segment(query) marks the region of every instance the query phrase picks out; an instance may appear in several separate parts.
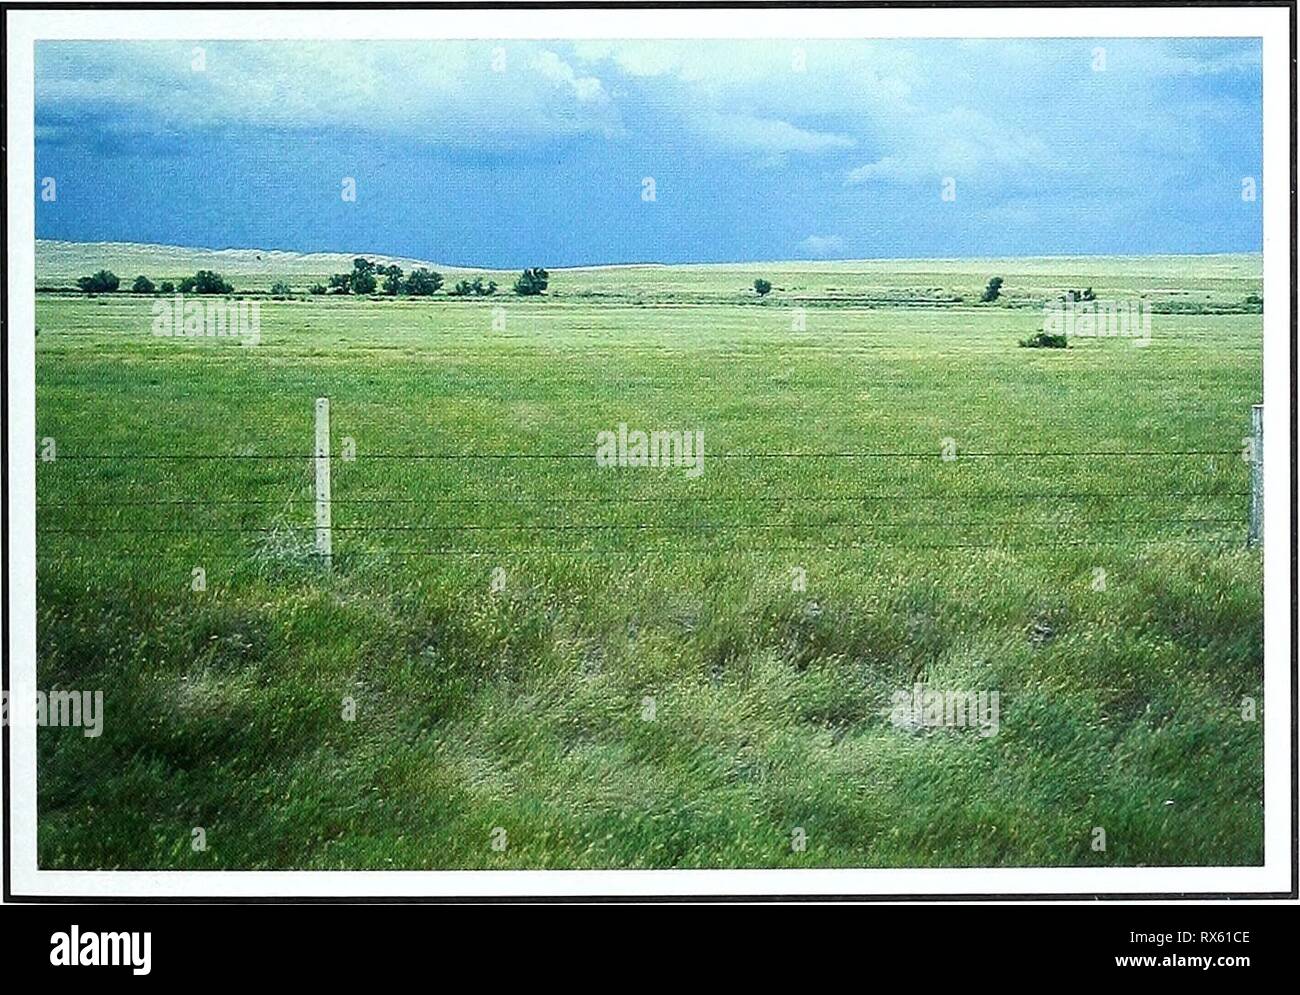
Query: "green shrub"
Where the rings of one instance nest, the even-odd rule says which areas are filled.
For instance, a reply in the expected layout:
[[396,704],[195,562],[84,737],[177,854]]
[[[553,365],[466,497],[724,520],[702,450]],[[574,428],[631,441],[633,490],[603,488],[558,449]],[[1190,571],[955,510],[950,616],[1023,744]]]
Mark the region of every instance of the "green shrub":
[[982,292],[980,300],[986,303],[995,301],[999,298],[1004,279],[996,276],[989,280],[984,291]]
[[[499,287],[495,281],[489,281],[485,283],[483,277],[476,277],[472,281],[464,280],[459,281],[448,293],[452,296],[493,296]],[[516,284],[516,293],[520,292]]]
[[109,293],[117,291],[120,284],[119,278],[109,270],[101,270],[91,276],[79,278],[76,282],[79,288],[88,293]]
[[548,287],[549,275],[545,269],[539,267],[531,269],[525,269],[522,274],[516,281],[513,288],[515,293],[522,296],[533,296],[542,294]]
[[182,280],[179,288],[181,293],[210,294],[229,294],[233,292],[233,286],[218,273],[208,270],[200,270],[192,277],[187,277]]
[[1040,331],[1029,338],[1020,340],[1019,346],[1029,348],[1054,348],[1063,349],[1068,347],[1067,336],[1063,334],[1056,334]]
[[440,273],[424,268],[417,268],[410,273],[405,282],[405,289],[408,294],[415,296],[428,296],[433,294],[443,286],[443,278]]

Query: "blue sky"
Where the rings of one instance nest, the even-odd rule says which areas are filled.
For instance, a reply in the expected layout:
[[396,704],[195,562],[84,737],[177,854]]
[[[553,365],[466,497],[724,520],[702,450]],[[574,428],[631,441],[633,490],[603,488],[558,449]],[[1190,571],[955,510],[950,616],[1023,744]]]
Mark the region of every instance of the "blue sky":
[[[231,42],[205,44],[201,70],[191,42],[41,42],[36,51],[36,176],[57,179],[57,200],[35,199],[38,238],[317,251],[380,252],[457,264],[507,268],[647,261],[690,262],[800,259],[1260,251],[1262,201],[1243,201],[1242,178],[1261,175],[1261,46],[1257,39],[1038,39],[1032,40],[729,41]],[[341,197],[344,177],[356,180],[356,201]],[[654,179],[654,201],[643,199],[646,177]],[[948,177],[957,196],[942,198]]]

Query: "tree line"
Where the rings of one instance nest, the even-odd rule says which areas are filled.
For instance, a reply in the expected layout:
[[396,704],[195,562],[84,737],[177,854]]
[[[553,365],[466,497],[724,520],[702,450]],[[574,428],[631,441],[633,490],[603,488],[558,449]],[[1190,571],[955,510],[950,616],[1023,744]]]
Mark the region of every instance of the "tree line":
[[[228,294],[235,292],[233,286],[214,271],[200,270],[194,276],[182,278],[178,284],[166,279],[157,285],[144,275],[136,276],[130,291],[138,294],[167,293]],[[121,281],[117,275],[105,269],[88,276],[78,278],[76,282],[79,289],[88,293],[113,293],[119,289]]]
[[[352,272],[332,274],[327,287],[318,283],[309,290],[314,294],[343,294],[370,295],[378,291],[387,296],[407,295],[414,296],[430,296],[444,286],[444,279],[441,273],[421,267],[406,275],[398,265],[378,265],[363,257],[353,259]],[[512,287],[514,293],[521,296],[538,296],[548,288],[549,274],[541,267],[524,270]],[[449,296],[492,296],[498,292],[497,281],[476,277],[472,280],[461,280],[446,291]]]
[[[444,287],[443,275],[425,267],[416,268],[408,274],[396,265],[378,265],[363,257],[356,257],[351,272],[333,274],[327,284],[316,283],[308,290],[312,295],[347,294],[367,296],[378,292],[388,296],[431,296]],[[200,269],[194,276],[181,279],[178,284],[166,279],[157,285],[144,275],[136,276],[130,291],[138,294],[171,293],[228,295],[234,292],[234,287],[217,272]],[[550,276],[543,267],[525,269],[511,287],[518,296],[536,296],[546,292]],[[76,284],[84,292],[93,294],[117,292],[121,284],[120,277],[104,268],[92,275],[78,278]],[[472,280],[461,280],[446,291],[448,296],[493,296],[499,291],[497,281],[476,277]],[[294,292],[285,280],[276,280],[270,288],[270,296],[284,298]]]

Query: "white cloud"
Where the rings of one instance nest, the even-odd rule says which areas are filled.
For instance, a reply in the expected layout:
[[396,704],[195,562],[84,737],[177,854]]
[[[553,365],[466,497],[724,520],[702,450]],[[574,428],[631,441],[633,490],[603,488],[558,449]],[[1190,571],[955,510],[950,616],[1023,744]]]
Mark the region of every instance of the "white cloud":
[[844,246],[843,239],[838,235],[818,235],[814,234],[808,236],[799,242],[796,246],[800,253],[805,255],[819,258],[839,255],[843,252]]
[[205,68],[194,71],[192,43],[40,43],[37,55],[37,108],[57,116],[64,111],[115,112],[121,128],[254,126],[286,128],[352,127],[457,145],[501,144],[583,132],[607,133],[617,128],[617,113],[599,77],[578,72],[555,52],[526,42],[509,44],[503,71],[494,71],[494,44],[442,40],[438,42],[341,42],[212,43],[205,45]]
[[703,133],[718,144],[770,153],[801,152],[816,152],[828,149],[853,147],[855,141],[847,135],[806,130],[779,119],[760,117],[748,114],[714,114],[705,115],[699,123]]
[[952,176],[960,180],[987,182],[1017,176],[1029,170],[1042,175],[1060,169],[1066,164],[1047,142],[1035,135],[1021,130],[1012,122],[994,119],[969,107],[960,107],[929,113],[919,110],[904,123],[897,124],[889,138],[889,144],[896,150],[850,170],[845,176],[848,183],[937,181],[942,177]]
[[538,54],[530,64],[543,77],[569,90],[581,104],[608,103],[609,99],[600,80],[593,76],[578,76],[573,67],[553,51],[547,50]]
[[[703,150],[743,156],[753,162],[785,168],[794,156],[856,157],[836,167],[849,186],[935,182],[948,175],[967,182],[1015,184],[1102,168],[1097,146],[1114,161],[1203,148],[1215,140],[1213,117],[1245,112],[1228,98],[1204,99],[1161,91],[1177,76],[1259,72],[1257,43],[1106,39],[1108,70],[1097,74],[1089,69],[1094,40],[838,41],[793,39],[741,41],[475,41],[210,43],[204,72],[191,71],[192,42],[38,44],[37,98],[46,134],[57,134],[80,114],[99,112],[106,128],[169,131],[236,125],[306,129],[352,127],[455,146],[503,149],[575,134],[681,135]],[[493,66],[497,45],[505,49],[505,66]]]

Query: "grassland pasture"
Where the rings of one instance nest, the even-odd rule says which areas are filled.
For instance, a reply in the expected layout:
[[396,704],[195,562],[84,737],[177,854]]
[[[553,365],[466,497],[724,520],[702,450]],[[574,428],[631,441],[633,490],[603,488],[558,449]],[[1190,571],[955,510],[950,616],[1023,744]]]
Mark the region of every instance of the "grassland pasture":
[[[1251,865],[1263,861],[1262,722],[1242,719],[1243,698],[1263,704],[1261,556],[1245,546],[1249,479],[1241,448],[1263,386],[1259,256],[811,263],[555,270],[545,297],[466,300],[309,296],[305,288],[333,270],[309,259],[211,261],[260,309],[260,342],[152,336],[153,296],[68,293],[73,276],[107,266],[160,281],[209,264],[202,252],[38,246],[37,439],[55,439],[57,458],[37,463],[39,686],[105,689],[103,737],[50,728],[39,732],[39,854],[43,868],[274,869]],[[1152,340],[1076,339],[1064,351],[1019,348],[1042,325],[1044,301],[1082,289],[1152,305]],[[998,730],[913,728],[891,721],[891,701],[917,687],[998,691]],[[703,432],[704,470],[597,466],[596,434],[619,429]],[[329,572],[313,557],[312,406],[331,398],[334,556]],[[1006,279],[1002,300],[975,303],[992,275]],[[287,274],[294,297],[271,300],[269,283]],[[207,850],[191,848],[192,828],[205,827]]]

